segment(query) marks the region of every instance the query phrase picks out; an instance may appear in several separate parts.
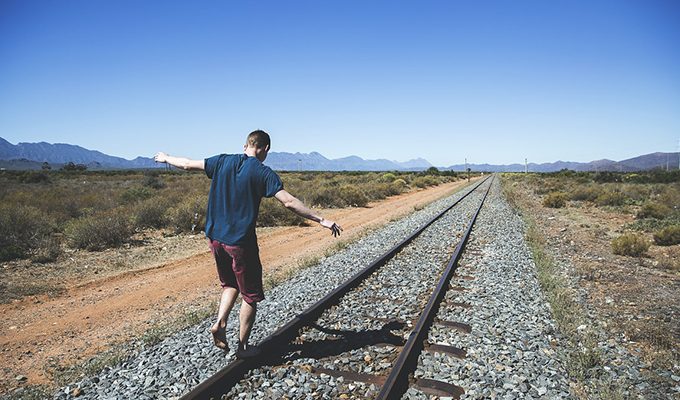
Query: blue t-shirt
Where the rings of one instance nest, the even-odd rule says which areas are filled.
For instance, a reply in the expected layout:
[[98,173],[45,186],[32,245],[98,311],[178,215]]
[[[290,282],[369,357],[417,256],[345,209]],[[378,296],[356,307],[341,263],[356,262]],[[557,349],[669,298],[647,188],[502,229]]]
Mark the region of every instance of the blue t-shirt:
[[216,240],[227,245],[242,245],[256,243],[255,229],[261,198],[274,196],[277,192],[283,189],[283,185],[278,175],[270,168],[266,166],[256,158],[242,154],[232,155],[222,154],[205,159],[205,172],[211,181],[206,220],[206,236],[212,240]]

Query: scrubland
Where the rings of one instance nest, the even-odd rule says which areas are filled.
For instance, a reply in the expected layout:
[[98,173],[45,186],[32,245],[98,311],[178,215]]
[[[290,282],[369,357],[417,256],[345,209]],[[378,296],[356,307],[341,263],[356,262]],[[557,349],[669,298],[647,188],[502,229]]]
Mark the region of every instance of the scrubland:
[[[209,180],[203,174],[180,171],[114,171],[104,172],[78,171],[22,172],[2,171],[0,176],[0,248],[3,252],[0,262],[0,304],[7,322],[3,327],[3,369],[0,374],[0,394],[11,391],[21,398],[46,398],[54,388],[127,358],[139,349],[214,313],[215,287],[214,266],[202,233]],[[267,249],[262,255],[267,271],[265,283],[271,286],[311,260],[341,249],[365,233],[464,186],[455,175],[432,170],[420,173],[379,172],[353,173],[299,172],[281,173],[285,188],[324,214],[344,224],[343,237],[325,241],[327,233],[314,226],[295,226],[304,223],[272,199],[263,199],[258,228],[261,242]]]
[[[202,172],[166,171],[147,171],[1,171],[0,176],[0,261],[24,260],[22,265],[53,263],[78,251],[95,252],[113,248],[143,246],[149,232],[170,236],[201,231],[204,227],[210,181]],[[423,173],[379,172],[286,172],[280,173],[286,189],[310,206],[324,208],[363,207],[370,202],[415,189],[428,187],[457,179],[454,173],[443,173],[432,169]],[[305,220],[286,210],[274,199],[263,199],[257,226],[304,225]],[[32,294],[40,290],[49,290],[45,285],[17,288],[11,288],[2,282],[0,289],[0,301]]]
[[624,376],[612,377],[610,371],[622,362],[620,358],[611,358],[612,345],[622,345],[636,362],[634,368],[645,377],[645,384],[655,387],[662,393],[672,393],[680,372],[680,269],[680,172],[655,171],[638,173],[582,172],[563,171],[550,174],[503,174],[505,195],[527,222],[527,239],[538,268],[538,276],[564,339],[562,349],[576,392],[582,398],[625,399],[642,388],[630,387]]

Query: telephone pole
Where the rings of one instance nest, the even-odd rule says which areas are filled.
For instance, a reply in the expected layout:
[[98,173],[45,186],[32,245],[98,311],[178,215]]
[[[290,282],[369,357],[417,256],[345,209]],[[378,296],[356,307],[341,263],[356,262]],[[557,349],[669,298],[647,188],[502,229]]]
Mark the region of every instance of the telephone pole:
[[465,170],[467,174],[467,180],[469,183],[470,179],[470,170],[467,165],[468,165],[467,162],[467,158],[465,158]]

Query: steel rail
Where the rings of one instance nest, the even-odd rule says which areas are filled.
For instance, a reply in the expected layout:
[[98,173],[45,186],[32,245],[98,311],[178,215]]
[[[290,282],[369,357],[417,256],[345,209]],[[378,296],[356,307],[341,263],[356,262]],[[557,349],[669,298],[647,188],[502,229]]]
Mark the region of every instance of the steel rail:
[[263,339],[258,346],[262,350],[262,355],[255,358],[235,360],[207,379],[196,386],[189,392],[181,397],[180,400],[204,400],[218,398],[239,382],[248,371],[263,365],[268,361],[275,359],[285,347],[284,346],[296,337],[300,329],[317,320],[325,310],[336,304],[342,296],[357,286],[364,280],[393,257],[429,226],[455,206],[489,179],[488,177],[480,182],[454,203],[422,225],[406,238],[377,258],[365,268],[357,273],[331,292],[302,312],[269,336]]
[[389,399],[400,399],[409,387],[408,375],[417,367],[418,357],[423,349],[429,329],[437,314],[441,301],[445,295],[450,281],[469,238],[473,227],[491,187],[490,183],[476,212],[470,221],[463,238],[459,242],[436,288],[430,297],[422,313],[394,365],[391,372],[386,379],[376,399],[380,400]]

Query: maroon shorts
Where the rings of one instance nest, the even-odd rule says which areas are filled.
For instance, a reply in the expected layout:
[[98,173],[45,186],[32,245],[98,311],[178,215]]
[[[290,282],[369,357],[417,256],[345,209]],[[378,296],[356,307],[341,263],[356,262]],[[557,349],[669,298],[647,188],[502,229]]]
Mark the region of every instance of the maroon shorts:
[[222,287],[230,287],[235,288],[240,292],[243,299],[250,304],[256,303],[264,299],[264,294],[262,282],[262,267],[259,256],[259,252],[257,244],[244,246],[233,246],[227,245],[215,240],[208,239],[210,248],[215,258],[219,278]]

